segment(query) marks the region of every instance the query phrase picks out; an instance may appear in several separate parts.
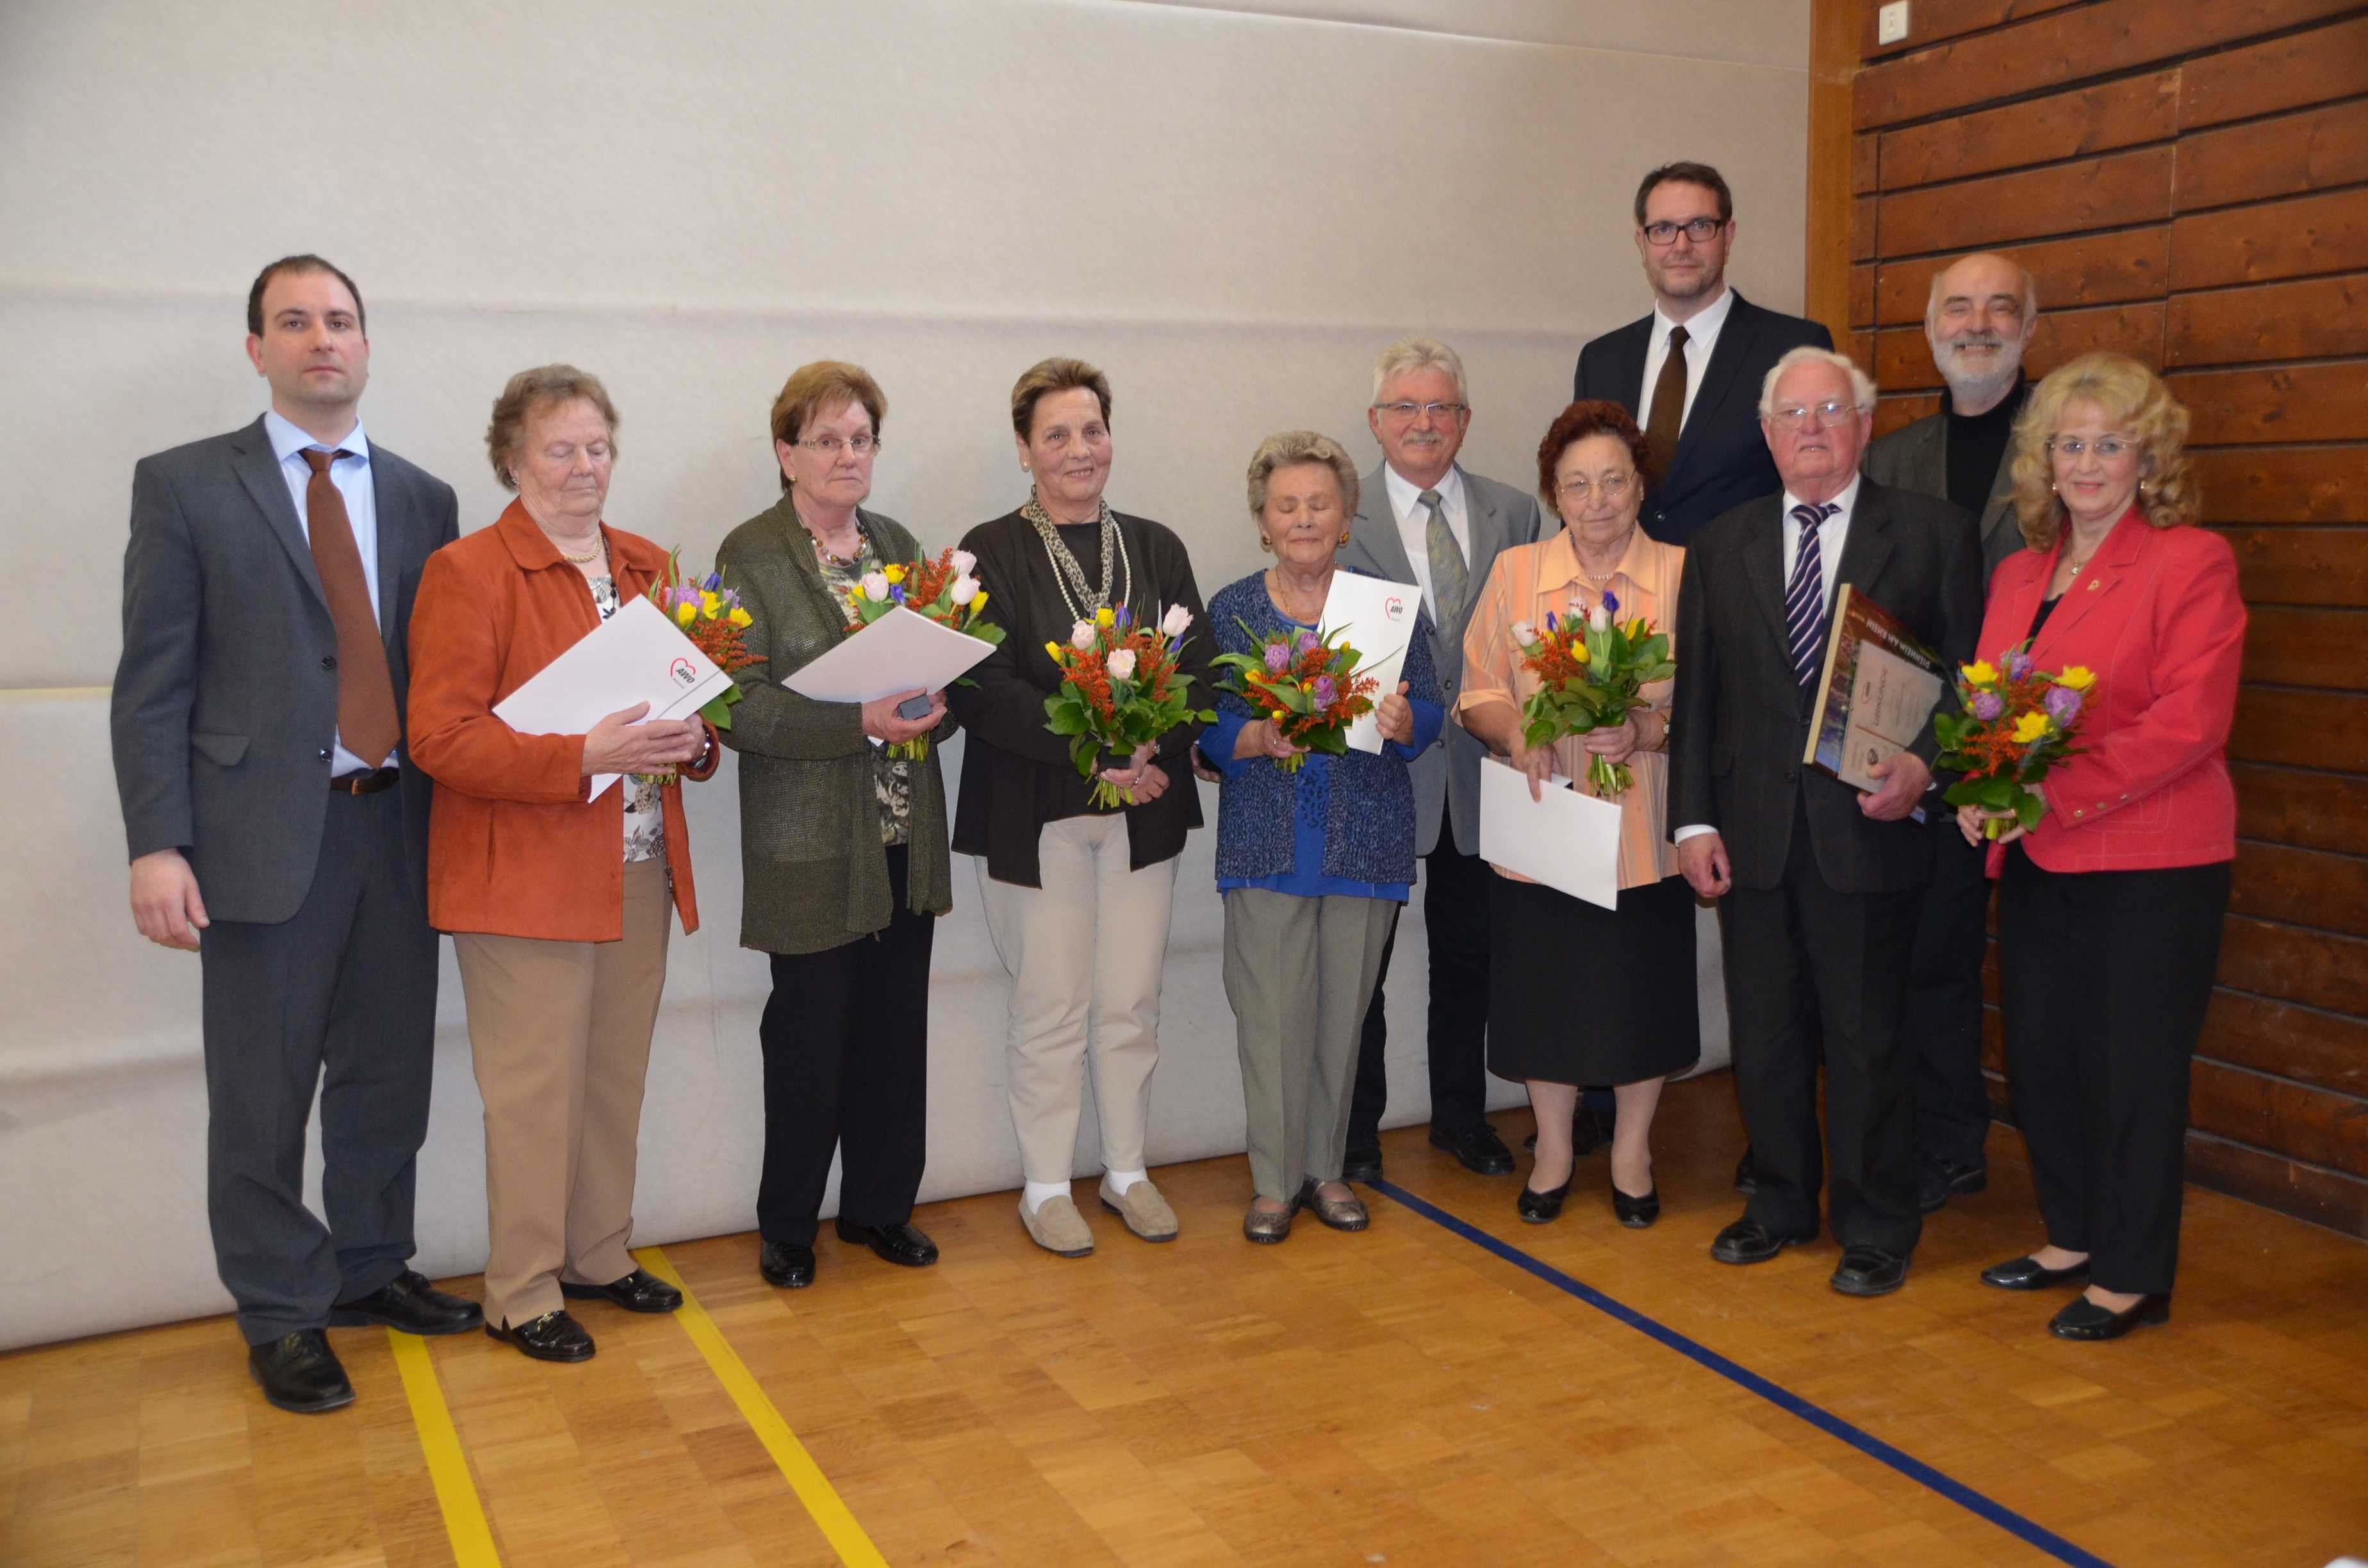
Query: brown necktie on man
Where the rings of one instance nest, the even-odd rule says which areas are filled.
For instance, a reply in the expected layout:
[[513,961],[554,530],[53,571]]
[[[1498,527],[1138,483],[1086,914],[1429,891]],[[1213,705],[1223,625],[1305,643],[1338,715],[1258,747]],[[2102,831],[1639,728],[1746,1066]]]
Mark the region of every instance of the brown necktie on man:
[[354,454],[307,449],[302,454],[313,472],[306,490],[308,541],[336,631],[337,723],[339,744],[373,768],[382,766],[399,742],[401,730],[385,650],[345,500],[329,474],[333,460]]
[[1689,337],[1683,325],[1670,331],[1667,356],[1651,394],[1645,433],[1656,482],[1667,482],[1677,448],[1683,418],[1688,376],[1687,359],[1683,350]]

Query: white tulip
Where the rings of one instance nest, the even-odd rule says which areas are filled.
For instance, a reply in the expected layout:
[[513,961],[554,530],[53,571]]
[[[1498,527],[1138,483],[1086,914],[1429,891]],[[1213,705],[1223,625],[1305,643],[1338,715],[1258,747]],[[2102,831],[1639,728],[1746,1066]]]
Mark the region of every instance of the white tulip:
[[1514,622],[1511,631],[1512,635],[1517,643],[1524,646],[1533,643],[1537,638],[1536,629],[1533,623],[1524,620]]
[[1109,654],[1106,663],[1106,670],[1114,680],[1127,680],[1133,676],[1136,668],[1136,654],[1132,649],[1121,648]]
[[1162,622],[1162,630],[1165,635],[1171,639],[1180,637],[1191,625],[1193,617],[1187,608],[1179,604],[1169,608]]
[[1079,620],[1074,624],[1070,640],[1071,647],[1081,652],[1089,651],[1094,645],[1097,636],[1096,629],[1090,621]]
[[951,603],[956,606],[968,605],[979,591],[979,585],[974,576],[964,574],[956,577],[951,587]]
[[957,549],[952,552],[951,562],[958,574],[968,577],[974,572],[976,562],[975,553],[963,550]]
[[873,602],[882,602],[890,597],[890,584],[882,573],[873,572],[864,575],[860,581],[861,589],[867,598]]

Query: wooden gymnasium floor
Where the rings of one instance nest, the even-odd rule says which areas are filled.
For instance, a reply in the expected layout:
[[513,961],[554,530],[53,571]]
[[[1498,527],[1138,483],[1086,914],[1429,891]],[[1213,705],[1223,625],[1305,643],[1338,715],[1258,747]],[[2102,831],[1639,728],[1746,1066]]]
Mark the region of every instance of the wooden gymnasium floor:
[[[289,1417],[262,1403],[222,1319],[128,1333],[0,1357],[0,1562],[17,1568],[126,1563],[896,1564],[1541,1563],[2319,1563],[2368,1545],[2368,1247],[2227,1199],[2192,1193],[2175,1319],[2112,1346],[2069,1346],[2043,1332],[2056,1300],[1986,1290],[1975,1269],[2024,1249],[2036,1233],[2018,1142],[1997,1132],[1990,1189],[1931,1220],[1905,1291],[1870,1303],[1829,1291],[1830,1242],[1746,1271],[1711,1264],[1704,1249],[1739,1203],[1725,1183],[1739,1142],[1724,1075],[1672,1090],[1657,1141],[1665,1217],[1651,1232],[1622,1232],[1588,1188],[1553,1227],[1518,1222],[1511,1179],[1469,1176],[1407,1129],[1385,1139],[1390,1179],[1474,1233],[1379,1195],[1370,1233],[1338,1236],[1307,1221],[1278,1249],[1240,1241],[1245,1165],[1224,1158],[1158,1173],[1185,1225],[1175,1245],[1137,1244],[1096,1208],[1097,1256],[1065,1263],[1026,1243],[1008,1193],[931,1206],[919,1216],[945,1253],[936,1269],[905,1273],[825,1240],[818,1287],[793,1295],[759,1281],[748,1235],[645,1251],[689,1283],[703,1313],[643,1319],[591,1304],[600,1355],[581,1368],[541,1366],[478,1335],[399,1345],[378,1330],[336,1334],[360,1401],[330,1416]],[[1660,1338],[1483,1246],[1484,1232],[1659,1325]],[[1510,1142],[1529,1131],[1526,1113],[1497,1119]]]

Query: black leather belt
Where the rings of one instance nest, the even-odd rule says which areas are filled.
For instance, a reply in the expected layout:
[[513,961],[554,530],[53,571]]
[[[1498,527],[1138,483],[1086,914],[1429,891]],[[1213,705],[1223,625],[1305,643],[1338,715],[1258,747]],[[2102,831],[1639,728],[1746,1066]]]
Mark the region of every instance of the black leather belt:
[[400,770],[393,767],[385,767],[375,770],[359,771],[330,778],[328,787],[331,792],[359,796],[372,794],[393,787],[400,780]]

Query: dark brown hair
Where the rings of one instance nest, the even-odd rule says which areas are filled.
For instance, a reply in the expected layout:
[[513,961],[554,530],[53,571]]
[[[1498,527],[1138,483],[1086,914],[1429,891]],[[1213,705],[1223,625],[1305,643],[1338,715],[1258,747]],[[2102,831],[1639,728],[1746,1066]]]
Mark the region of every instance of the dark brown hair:
[[1549,510],[1559,517],[1554,473],[1561,459],[1572,445],[1594,436],[1611,436],[1623,442],[1648,494],[1655,483],[1646,437],[1622,404],[1605,400],[1591,399],[1571,403],[1555,418],[1538,448],[1538,494]]
[[1639,187],[1634,203],[1634,222],[1641,228],[1645,222],[1646,201],[1650,192],[1662,183],[1677,182],[1696,184],[1712,191],[1716,199],[1719,219],[1723,224],[1733,220],[1732,192],[1724,178],[1714,167],[1700,162],[1681,161],[1656,168],[1645,176]]
[[266,266],[254,280],[248,296],[246,316],[249,335],[260,336],[264,332],[263,300],[268,282],[281,272],[319,272],[334,276],[346,287],[354,302],[358,325],[363,337],[367,337],[366,312],[358,288],[348,275],[318,255],[306,253],[285,256]]
[[1041,361],[1023,374],[1015,385],[1010,398],[1014,430],[1023,443],[1030,439],[1034,411],[1042,398],[1054,392],[1077,389],[1091,390],[1097,397],[1103,424],[1110,425],[1112,401],[1110,384],[1102,370],[1082,359],[1056,357]]
[[[805,425],[828,410],[847,404],[860,404],[871,417],[875,440],[884,421],[885,397],[876,381],[860,367],[848,362],[825,360],[812,362],[791,373],[771,406],[770,429],[775,441],[796,444]],[[786,494],[792,487],[786,470],[780,471],[780,487]]]

